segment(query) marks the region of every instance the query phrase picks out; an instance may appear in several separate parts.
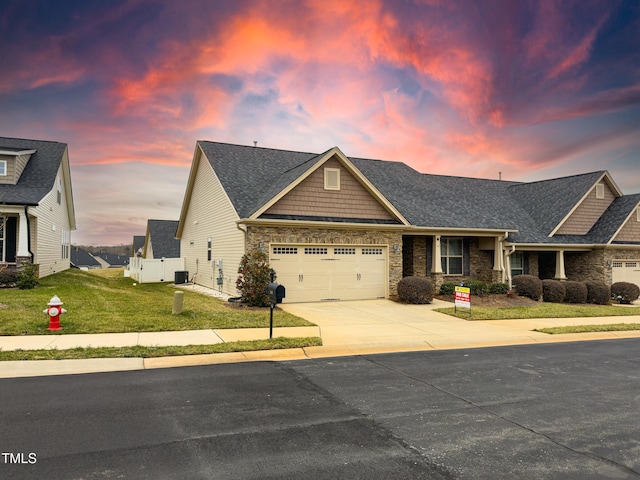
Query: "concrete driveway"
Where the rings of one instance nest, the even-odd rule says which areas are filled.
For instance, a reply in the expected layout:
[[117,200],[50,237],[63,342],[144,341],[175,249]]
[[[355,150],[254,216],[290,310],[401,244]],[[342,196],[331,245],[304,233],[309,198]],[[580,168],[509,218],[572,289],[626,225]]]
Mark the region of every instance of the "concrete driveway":
[[550,335],[532,331],[537,328],[583,324],[620,323],[640,323],[640,316],[595,318],[470,321],[435,312],[435,308],[452,307],[451,303],[435,299],[431,305],[409,305],[386,300],[377,300],[284,304],[279,305],[283,310],[306,319],[318,325],[323,342],[323,349],[351,353],[366,351],[375,352],[430,349],[438,349],[572,341],[579,340],[639,337],[640,332],[609,332],[578,334]]

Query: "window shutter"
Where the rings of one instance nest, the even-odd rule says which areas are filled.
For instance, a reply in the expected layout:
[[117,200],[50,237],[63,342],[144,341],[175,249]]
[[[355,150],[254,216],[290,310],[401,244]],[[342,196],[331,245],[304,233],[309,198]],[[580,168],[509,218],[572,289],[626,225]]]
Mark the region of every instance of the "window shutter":
[[431,276],[432,263],[433,255],[433,237],[429,236],[425,237],[426,245],[426,272],[427,276]]
[[463,273],[466,277],[470,275],[470,250],[469,245],[470,243],[468,238],[463,238]]
[[[17,233],[17,217],[6,217],[5,246],[5,261],[11,263],[16,262],[16,257],[17,245],[16,241]],[[2,259],[1,252],[0,253],[0,260]]]

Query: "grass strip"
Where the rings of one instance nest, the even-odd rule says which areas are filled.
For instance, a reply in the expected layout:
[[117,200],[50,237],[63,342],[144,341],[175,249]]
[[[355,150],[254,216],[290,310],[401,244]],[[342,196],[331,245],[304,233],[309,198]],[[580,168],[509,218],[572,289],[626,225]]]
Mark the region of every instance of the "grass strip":
[[272,339],[230,342],[210,345],[164,346],[153,347],[145,346],[111,347],[87,348],[82,347],[60,350],[54,349],[0,351],[0,361],[41,360],[83,359],[104,358],[146,358],[206,354],[299,348],[322,345],[321,337],[297,337],[293,338],[279,337]]
[[479,306],[475,307],[471,306],[471,318],[469,318],[469,309],[459,309],[456,313],[454,308],[443,308],[435,309],[435,311],[468,320],[493,320],[551,318],[603,317],[616,316],[629,316],[640,315],[640,308],[632,308],[615,306],[589,305],[558,304],[552,303],[541,303],[541,305],[516,307],[485,307]]
[[640,323],[618,323],[615,324],[580,325],[534,329],[537,332],[549,334],[564,334],[579,333],[602,332],[629,331],[640,330]]

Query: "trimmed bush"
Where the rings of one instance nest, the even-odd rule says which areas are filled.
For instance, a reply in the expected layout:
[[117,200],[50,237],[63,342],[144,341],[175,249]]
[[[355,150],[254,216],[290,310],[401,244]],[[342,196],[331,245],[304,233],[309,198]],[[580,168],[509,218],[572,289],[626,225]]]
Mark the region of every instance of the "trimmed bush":
[[455,291],[455,286],[458,284],[449,282],[447,283],[443,283],[440,288],[440,294],[443,295],[453,295]]
[[584,283],[575,281],[564,281],[565,293],[565,302],[568,303],[578,304],[582,304],[587,302],[587,287]]
[[622,304],[631,304],[640,297],[640,288],[638,285],[628,282],[617,282],[611,285],[611,291],[612,299]]
[[28,289],[32,289],[39,285],[39,264],[28,264],[23,266],[22,270],[18,273],[16,281],[16,285],[18,288],[23,290]]
[[407,303],[414,304],[430,304],[433,299],[433,286],[430,280],[422,277],[409,276],[403,278],[398,282],[397,289],[398,295],[401,300]]
[[484,282],[477,280],[470,280],[464,282],[464,286],[470,288],[470,295],[483,296],[489,294],[489,289],[488,285]]
[[606,305],[610,304],[611,300],[611,294],[609,286],[603,283],[599,282],[585,282],[587,289],[587,303],[601,305]]
[[566,291],[565,287],[562,282],[555,280],[550,279],[542,280],[543,301],[551,303],[561,303],[565,300]]
[[542,296],[542,283],[540,279],[531,275],[517,275],[512,278],[513,287],[518,295],[530,298],[538,302]]
[[509,284],[497,282],[499,283],[491,283],[488,288],[489,288],[489,293],[494,294],[506,294],[509,290],[509,286],[507,285]]

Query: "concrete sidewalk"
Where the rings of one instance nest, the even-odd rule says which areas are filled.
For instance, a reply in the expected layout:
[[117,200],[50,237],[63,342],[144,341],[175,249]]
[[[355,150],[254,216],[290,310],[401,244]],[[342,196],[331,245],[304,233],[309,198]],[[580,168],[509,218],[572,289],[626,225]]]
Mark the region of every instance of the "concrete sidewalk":
[[[408,351],[498,346],[506,345],[640,337],[640,331],[607,332],[578,334],[549,335],[533,331],[538,328],[584,324],[640,323],[640,316],[550,319],[470,321],[438,313],[433,309],[452,305],[435,299],[432,305],[407,305],[385,300],[331,302],[279,305],[283,310],[315,323],[317,327],[274,327],[273,336],[298,337],[320,336],[324,346],[293,349],[143,359],[139,358],[27,361],[0,362],[0,378],[141,369],[219,363],[271,360],[283,360]],[[244,340],[269,339],[269,328],[246,329],[226,329],[167,332],[124,333],[85,335],[48,335],[0,337],[0,350],[67,349],[76,347],[205,345]]]

